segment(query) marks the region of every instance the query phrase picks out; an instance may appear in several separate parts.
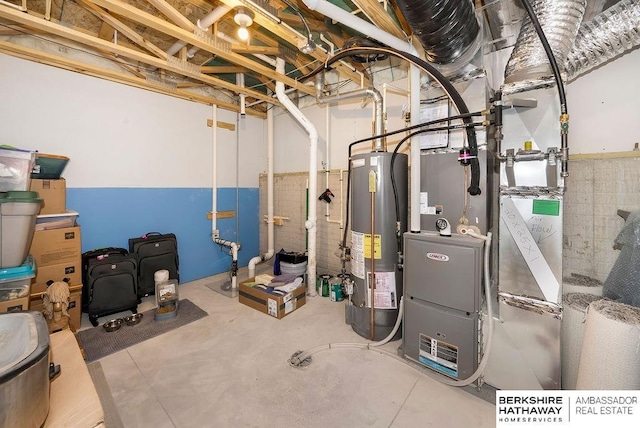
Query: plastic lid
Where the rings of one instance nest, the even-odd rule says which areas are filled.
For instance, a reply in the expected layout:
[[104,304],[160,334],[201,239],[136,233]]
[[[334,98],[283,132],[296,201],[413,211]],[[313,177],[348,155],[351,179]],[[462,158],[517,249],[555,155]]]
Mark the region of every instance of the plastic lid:
[[39,198],[38,192],[32,191],[8,191],[0,193],[0,202],[19,202],[36,203],[41,204],[43,200]]
[[35,259],[34,259],[30,254],[22,265],[15,267],[8,268],[4,268],[0,269],[0,283],[10,281],[14,281],[19,279],[35,277],[36,271],[36,266]]

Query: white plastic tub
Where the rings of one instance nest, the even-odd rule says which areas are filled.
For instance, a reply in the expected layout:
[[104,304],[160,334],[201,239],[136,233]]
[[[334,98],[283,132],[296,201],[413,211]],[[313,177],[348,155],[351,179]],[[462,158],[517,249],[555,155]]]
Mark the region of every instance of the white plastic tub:
[[11,191],[0,196],[0,268],[4,268],[20,266],[26,260],[32,240],[35,228],[36,218],[42,203],[42,199],[39,200],[37,192],[21,191]]

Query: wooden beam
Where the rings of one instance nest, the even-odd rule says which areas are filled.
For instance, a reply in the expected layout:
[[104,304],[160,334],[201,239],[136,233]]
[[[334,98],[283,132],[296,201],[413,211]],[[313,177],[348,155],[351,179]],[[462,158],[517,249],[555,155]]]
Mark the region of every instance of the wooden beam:
[[201,66],[200,69],[202,73],[209,74],[220,74],[241,73],[248,71],[245,67],[233,66]]
[[115,31],[114,27],[110,25],[103,21],[100,28],[98,35],[98,37],[104,40],[111,41],[112,41],[115,33]]
[[249,75],[255,78],[265,85],[268,89],[275,93],[275,83],[274,81],[269,79],[264,76],[254,73],[249,73]]
[[[112,16],[104,10],[87,0],[76,0],[81,4],[89,11],[117,30],[128,38],[134,43],[161,58],[166,59],[167,55],[164,51],[150,42],[128,26]],[[112,39],[106,39],[110,41]]]
[[[220,43],[216,43],[216,40],[210,40],[198,36],[128,4],[120,0],[90,0],[94,3],[104,8],[138,23],[151,27],[168,35],[186,42],[201,49],[216,55],[223,59],[241,66],[243,66],[274,79],[278,79],[287,85],[310,95],[315,93],[314,89],[290,78],[279,74],[270,68],[249,59],[239,54],[233,53]],[[229,0],[223,0],[224,3]]]
[[[217,121],[217,128],[226,129],[231,131],[235,131],[236,127],[235,124],[227,122],[219,121]],[[207,125],[208,127],[212,127],[213,123],[213,119],[207,119]]]
[[276,47],[265,46],[245,45],[239,44],[235,44],[231,46],[231,50],[236,53],[249,54],[277,55],[281,55],[280,49]]
[[[20,58],[76,72],[135,87],[191,101],[209,105],[214,104],[224,109],[236,112],[240,111],[239,105],[225,102],[212,97],[208,97],[195,93],[178,89],[173,89],[151,81],[120,72],[95,66],[95,65],[83,63],[61,56],[53,55],[30,48],[0,40],[0,52]],[[247,114],[261,118],[266,118],[266,114],[262,112],[247,107]]]
[[399,22],[401,27],[403,30],[405,34],[410,35],[414,32],[413,31],[410,27],[404,16],[398,6],[396,0],[389,0],[391,7]]
[[373,24],[388,33],[402,39],[407,37],[399,26],[377,0],[352,0],[355,5],[362,10],[365,15],[371,20]]
[[46,0],[45,5],[45,18],[46,20],[50,20],[51,18],[51,6],[52,0]]
[[194,24],[180,12],[164,0],[147,0],[163,14],[177,25],[182,28],[186,30],[193,31],[195,28],[195,24]]
[[[261,13],[255,12],[254,22],[275,35],[297,47],[306,43],[306,36],[299,33],[283,23],[279,23]],[[341,62],[334,63],[334,65],[341,75],[346,77],[360,84],[360,75],[354,71],[348,66]],[[320,49],[315,49],[309,56],[321,62],[325,62],[328,59],[328,55]],[[232,8],[243,5],[240,0],[219,0],[224,4]],[[311,95],[315,95],[315,91],[310,91],[300,90]],[[275,78],[265,73],[262,73],[272,78]],[[284,81],[285,84],[291,86],[288,82]],[[298,86],[294,88],[301,90]]]
[[138,51],[108,42],[96,37],[41,19],[32,16],[7,7],[0,7],[0,18],[4,18],[37,30],[41,30],[91,47],[98,50],[106,51],[165,70],[171,71],[178,74],[188,76],[193,79],[201,81],[215,87],[219,87],[230,90],[236,93],[243,93],[249,96],[272,103],[278,103],[273,98],[259,92],[230,83],[218,78],[200,73],[199,67],[185,69],[185,65],[176,59],[164,61],[160,59]]
[[[228,211],[220,211],[216,212],[216,218],[219,219],[234,218],[235,216],[235,212],[234,210],[230,210]],[[213,212],[208,212],[207,214],[207,218],[208,220],[212,220],[213,216]]]

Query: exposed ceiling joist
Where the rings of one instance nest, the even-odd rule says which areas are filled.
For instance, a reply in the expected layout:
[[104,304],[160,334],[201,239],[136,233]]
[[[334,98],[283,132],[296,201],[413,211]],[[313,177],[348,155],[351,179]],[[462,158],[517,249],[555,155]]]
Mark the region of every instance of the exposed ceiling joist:
[[405,39],[407,37],[399,26],[377,0],[352,0],[355,5],[362,10],[365,15],[370,19],[372,23],[384,31],[401,39]]
[[[239,106],[235,104],[224,102],[220,100],[176,88],[170,88],[166,85],[156,84],[154,82],[124,73],[111,70],[83,63],[61,56],[49,54],[44,52],[4,41],[0,41],[0,52],[17,57],[44,64],[53,66],[112,81],[147,90],[209,105],[214,104],[226,109],[239,112]],[[254,116],[262,118],[266,118],[266,114],[252,109],[247,109],[247,113]]]
[[279,80],[289,86],[307,94],[312,95],[315,93],[314,89],[288,77],[277,73],[273,70],[263,65],[249,59],[239,54],[234,53],[224,47],[224,44],[218,43],[212,38],[206,38],[201,35],[197,35],[132,6],[119,0],[92,0],[92,2],[112,12],[125,17],[133,21],[150,27],[218,56],[223,59],[230,62],[262,74],[270,78]]
[[121,46],[54,23],[25,14],[13,9],[0,6],[0,17],[17,23],[83,44],[98,50],[106,51],[155,67],[183,75],[187,75],[191,78],[195,79],[214,87],[218,87],[245,94],[251,97],[272,103],[276,103],[273,98],[260,92],[245,88],[208,75],[202,74],[197,66],[187,68],[187,64],[175,58],[169,61],[165,61],[142,52]]
[[104,10],[91,2],[87,0],[76,0],[91,12],[135,43],[146,50],[162,59],[167,59],[167,54],[161,49],[138,34],[138,33]]
[[164,0],[147,0],[155,7],[164,15],[177,25],[184,29],[193,31],[195,29],[195,25],[187,18],[181,13],[168,3]]
[[[254,22],[275,35],[280,38],[288,41],[295,46],[300,46],[306,44],[307,40],[306,35],[301,34],[287,25],[283,25],[282,20],[276,16],[271,17],[266,14],[257,11],[254,18]],[[354,81],[359,83],[362,76],[351,67],[344,63],[338,61],[335,65],[341,75]],[[328,55],[320,49],[316,49],[309,55],[320,62],[324,62],[328,59]],[[239,0],[219,0],[228,7],[233,8],[244,5],[246,8],[246,3]],[[310,95],[314,95],[314,93],[305,92]]]

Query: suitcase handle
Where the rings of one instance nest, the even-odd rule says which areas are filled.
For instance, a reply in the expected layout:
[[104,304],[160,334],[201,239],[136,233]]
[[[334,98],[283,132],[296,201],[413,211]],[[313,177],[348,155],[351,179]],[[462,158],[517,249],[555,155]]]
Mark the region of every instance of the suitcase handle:
[[161,233],[157,232],[149,232],[145,234],[140,238],[145,239],[146,239],[151,235],[162,235]]

